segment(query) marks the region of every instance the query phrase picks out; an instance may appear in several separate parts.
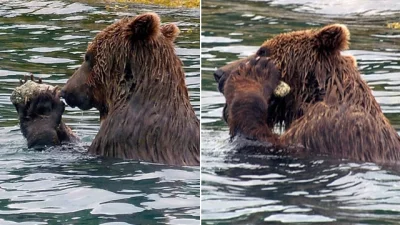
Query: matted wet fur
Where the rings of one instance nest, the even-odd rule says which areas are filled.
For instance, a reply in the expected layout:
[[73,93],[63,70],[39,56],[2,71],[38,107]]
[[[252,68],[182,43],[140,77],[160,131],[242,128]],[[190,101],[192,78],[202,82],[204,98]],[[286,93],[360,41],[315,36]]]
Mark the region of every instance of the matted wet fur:
[[62,95],[68,104],[86,110],[93,107],[99,110],[101,122],[100,129],[89,149],[89,153],[102,156],[153,162],[175,165],[199,165],[199,150],[200,140],[199,121],[190,103],[181,61],[176,54],[173,42],[179,33],[179,29],[173,24],[160,25],[160,18],[155,13],[148,13],[132,18],[124,18],[109,26],[100,32],[89,45],[82,65],[70,78],[62,91]]
[[[57,93],[56,87],[54,90],[43,91],[33,96],[25,101],[14,105],[17,111],[19,118],[21,131],[23,135],[27,140],[28,147],[31,148],[41,149],[46,146],[48,147],[70,142],[77,141],[78,139],[69,127],[62,121],[62,117],[65,107],[64,103],[60,99]],[[40,78],[37,82],[31,75],[31,80],[41,84],[42,82]],[[25,77],[25,82],[27,81],[27,77]]]
[[[315,30],[297,31],[278,35],[271,39],[264,42],[256,54],[244,59],[232,63],[217,70],[214,75],[219,85],[219,90],[224,94],[227,101],[226,109],[230,108],[231,93],[237,91],[242,94],[234,96],[243,96],[242,102],[259,102],[264,108],[264,122],[269,125],[264,134],[258,136],[268,136],[276,126],[286,129],[274,144],[284,148],[297,146],[304,149],[305,153],[310,152],[361,161],[382,162],[392,162],[400,160],[400,138],[385,116],[367,84],[361,77],[354,57],[341,55],[341,51],[347,49],[350,33],[344,25],[334,24]],[[268,84],[273,87],[277,79],[285,82],[290,86],[291,90],[289,94],[282,98],[271,94],[273,90],[269,90],[270,96],[264,96],[264,100],[260,100],[261,93],[250,100],[247,93],[253,93],[254,88]],[[240,88],[228,90],[231,77],[238,74],[253,74],[246,77],[259,77],[262,73],[265,78],[262,82],[254,78],[246,84],[248,90]],[[251,124],[255,121],[260,120],[259,116],[250,118],[250,113],[236,113],[234,118],[228,118],[227,122],[231,128],[232,121],[239,121],[243,124]],[[254,69],[258,67],[257,63],[273,65],[266,70]],[[266,58],[254,64],[254,68],[244,66],[260,57]],[[253,107],[237,110],[244,112],[252,111]],[[278,78],[273,71],[272,66],[279,72]],[[241,129],[248,132],[248,126]],[[235,135],[237,131],[231,131],[231,135]],[[250,131],[246,136],[253,136]],[[249,107],[242,103],[243,108]],[[267,100],[267,110],[264,105]],[[234,113],[227,113],[229,117]],[[266,139],[260,138],[261,142]]]
[[264,57],[256,57],[240,65],[237,70],[232,71],[232,73],[227,79],[224,86],[224,92],[226,99],[226,106],[224,109],[224,117],[229,126],[231,136],[243,135],[248,139],[264,141],[275,143],[277,140],[277,135],[273,134],[267,123],[269,117],[268,108],[270,99],[272,93],[279,83],[280,74],[272,63]]

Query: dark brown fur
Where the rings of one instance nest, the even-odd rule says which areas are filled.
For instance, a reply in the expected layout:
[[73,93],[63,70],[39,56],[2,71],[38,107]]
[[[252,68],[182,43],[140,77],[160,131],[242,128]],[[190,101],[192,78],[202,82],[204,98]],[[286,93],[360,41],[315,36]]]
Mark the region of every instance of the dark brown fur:
[[[238,65],[258,57],[267,57],[280,72],[280,79],[291,86],[291,92],[283,98],[270,95],[267,116],[268,127],[272,130],[276,126],[285,127],[286,131],[280,138],[279,143],[288,146],[302,146],[309,151],[362,161],[384,162],[400,160],[400,138],[383,114],[370,89],[367,84],[361,77],[354,58],[350,56],[342,56],[340,51],[348,48],[349,32],[345,26],[336,24],[327,26],[319,30],[307,30],[281,34],[263,43],[256,54],[245,59],[240,60],[219,69],[214,75],[219,84],[220,91],[229,99],[230,94],[226,91],[227,82],[233,74]],[[247,114],[236,117],[236,120],[249,119]]]
[[176,54],[173,42],[180,31],[173,23],[161,26],[159,17],[151,12],[132,18],[125,18],[109,26],[99,33],[89,45],[83,64],[68,81],[62,91],[62,95],[70,106],[77,106],[84,110],[94,107],[100,111],[101,121],[101,127],[89,149],[90,153],[103,156],[130,159],[176,165],[199,165],[199,122],[190,103],[181,61]]
[[270,96],[278,84],[280,75],[272,63],[264,57],[258,57],[240,65],[226,81],[224,86],[226,101],[225,116],[230,128],[230,135],[235,136],[239,134],[244,135],[250,139],[272,142],[276,142],[278,136],[273,134],[267,123],[268,115],[268,108]]
[[[20,126],[23,136],[27,139],[28,147],[31,148],[42,148],[46,146],[48,147],[58,145],[69,142],[77,141],[78,139],[72,131],[62,120],[62,115],[65,108],[64,103],[60,99],[57,93],[57,88],[52,91],[48,90],[39,93],[22,103],[14,104],[15,107],[19,116]],[[43,82],[39,79],[38,83]],[[34,82],[33,76],[31,78]],[[25,82],[27,80],[25,76]]]

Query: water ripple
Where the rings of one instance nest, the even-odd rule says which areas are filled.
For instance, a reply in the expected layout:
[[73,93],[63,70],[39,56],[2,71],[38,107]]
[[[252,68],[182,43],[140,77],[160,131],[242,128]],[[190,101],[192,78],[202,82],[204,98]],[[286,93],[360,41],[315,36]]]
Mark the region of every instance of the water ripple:
[[322,157],[304,158],[280,157],[269,155],[245,155],[234,152],[233,147],[229,140],[228,128],[222,118],[222,111],[226,99],[219,93],[212,73],[220,66],[255,53],[263,41],[279,33],[295,30],[313,28],[337,22],[347,24],[351,33],[350,50],[344,52],[343,55],[354,55],[356,59],[363,78],[372,87],[374,96],[395,128],[400,131],[400,79],[400,55],[398,31],[385,27],[386,22],[396,18],[387,14],[400,13],[399,3],[392,1],[385,1],[378,5],[373,1],[354,2],[302,1],[281,0],[267,1],[237,1],[233,4],[225,1],[210,0],[203,3],[202,30],[202,79],[202,213],[203,224],[276,224],[284,223],[295,224],[299,223],[332,224],[396,224],[400,219],[400,176],[397,168],[387,168],[371,163],[355,163],[345,160]]

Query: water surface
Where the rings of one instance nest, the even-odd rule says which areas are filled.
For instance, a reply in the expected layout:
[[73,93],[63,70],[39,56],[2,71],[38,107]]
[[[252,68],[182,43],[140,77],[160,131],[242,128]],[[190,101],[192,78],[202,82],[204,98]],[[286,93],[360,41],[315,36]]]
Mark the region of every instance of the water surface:
[[400,8],[398,1],[308,1],[275,0],[269,1],[228,1],[209,0],[202,3],[202,187],[202,224],[279,224],[283,223],[296,224],[397,224],[400,219],[400,169],[383,167],[372,163],[355,163],[347,160],[331,159],[326,157],[299,159],[288,157],[281,158],[272,156],[248,155],[234,154],[228,140],[228,128],[221,118],[224,98],[218,91],[212,74],[215,69],[239,58],[245,57],[255,52],[263,41],[279,33],[302,29],[317,28],[333,23],[345,23],[351,31],[350,50],[343,53],[355,55],[363,77],[373,89],[374,95],[395,128],[400,129],[400,30],[387,28],[386,23],[399,22]]
[[133,16],[143,12],[154,11],[160,14],[163,22],[175,22],[182,31],[176,42],[176,51],[183,61],[192,104],[199,116],[200,59],[199,44],[199,10],[171,9],[153,6],[139,5],[131,5],[122,8],[106,7],[106,4],[81,1],[26,1],[22,0],[12,1],[0,0],[0,195],[0,224],[155,224],[198,224],[200,217],[199,169],[195,167],[175,167],[130,161],[103,159],[88,156],[84,153],[99,129],[99,114],[94,110],[83,112],[76,108],[67,107],[63,118],[82,140],[80,144],[48,149],[43,152],[29,151],[20,131],[16,112],[9,99],[11,93],[22,76],[31,73],[54,85],[64,85],[69,77],[81,63],[88,44],[99,31],[123,16]]

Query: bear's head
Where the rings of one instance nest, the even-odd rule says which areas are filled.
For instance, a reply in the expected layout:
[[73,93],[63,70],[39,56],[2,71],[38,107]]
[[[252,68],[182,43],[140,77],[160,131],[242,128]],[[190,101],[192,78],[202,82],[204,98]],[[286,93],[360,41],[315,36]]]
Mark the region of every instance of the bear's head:
[[[159,15],[152,13],[147,13],[131,18],[124,18],[109,26],[95,36],[93,41],[89,44],[82,64],[67,82],[61,92],[61,96],[65,99],[68,105],[86,110],[94,107],[100,111],[101,120],[105,119],[110,111],[122,106],[131,98],[140,96],[141,102],[155,99],[159,102],[172,96],[187,96],[187,89],[185,85],[182,63],[176,54],[173,43],[179,32],[178,26],[171,24],[161,25]],[[179,91],[183,94],[174,94]],[[169,93],[166,89],[172,89]]]
[[58,145],[62,142],[59,133],[63,126],[61,118],[65,108],[64,104],[60,99],[57,93],[57,89],[40,92],[30,98],[27,102],[15,104],[16,109],[19,116],[20,125],[22,134],[27,140],[29,148],[41,148],[45,146],[51,146]]
[[272,94],[268,101],[268,117],[267,122],[270,128],[276,125],[284,126],[288,128],[294,120],[302,116],[307,108],[317,102],[323,100],[332,103],[345,100],[347,93],[351,93],[355,86],[361,78],[358,71],[355,59],[351,56],[343,56],[340,51],[347,49],[350,35],[346,26],[338,24],[332,24],[319,29],[311,30],[295,31],[278,35],[269,40],[265,41],[256,53],[248,57],[231,63],[218,69],[213,75],[218,83],[219,90],[226,96],[230,95],[226,90],[226,81],[241,64],[248,62],[258,57],[264,57],[268,58],[279,73],[279,79],[290,86],[290,92],[285,96],[277,96]]

